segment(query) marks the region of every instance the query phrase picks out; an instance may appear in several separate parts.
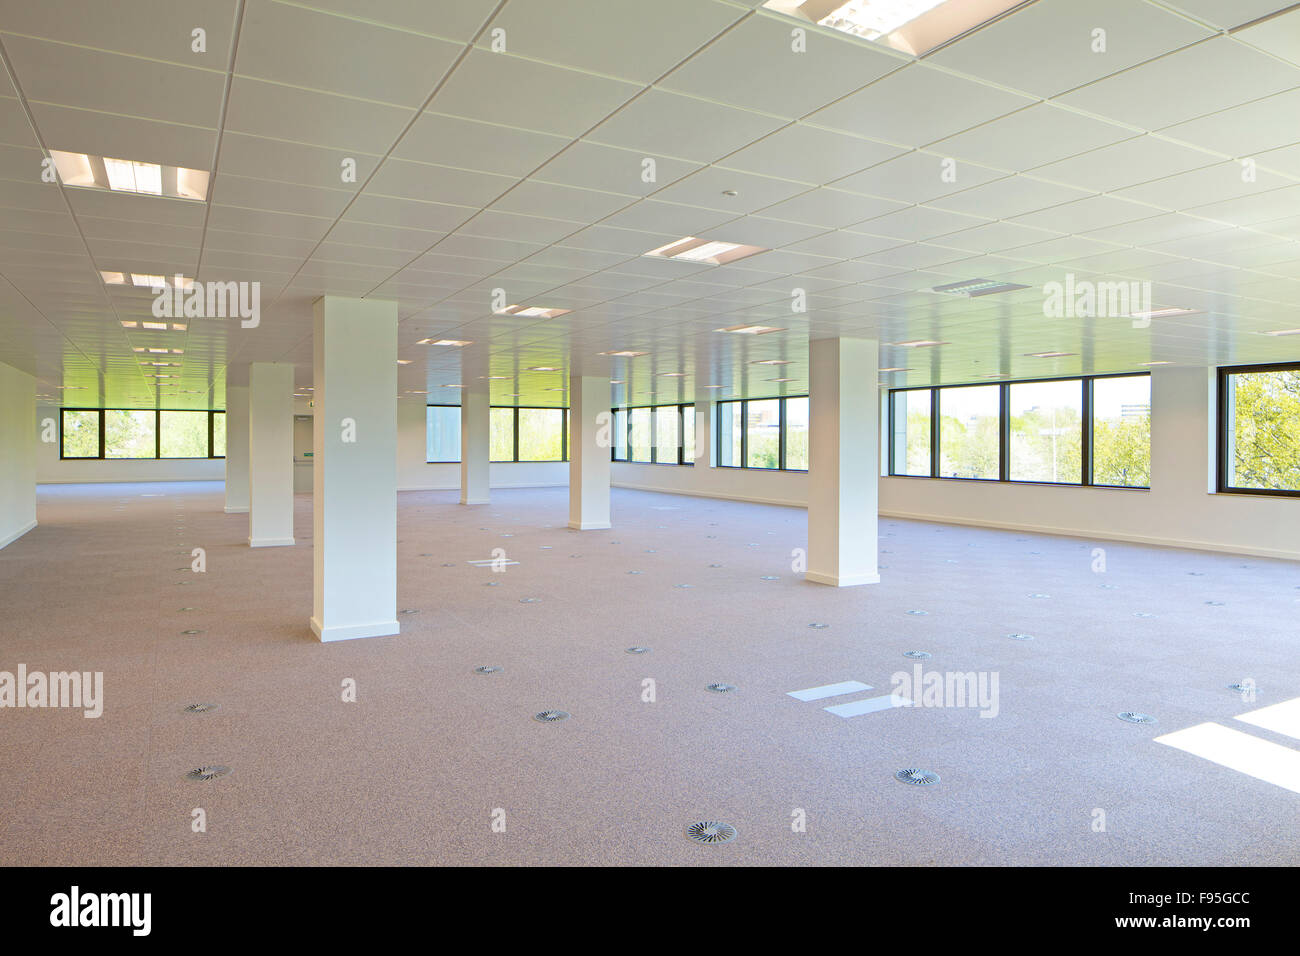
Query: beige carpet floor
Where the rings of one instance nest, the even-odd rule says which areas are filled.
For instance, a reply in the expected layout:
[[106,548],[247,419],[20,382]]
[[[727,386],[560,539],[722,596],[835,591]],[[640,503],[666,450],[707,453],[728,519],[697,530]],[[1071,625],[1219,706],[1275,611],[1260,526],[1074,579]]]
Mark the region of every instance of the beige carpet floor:
[[[791,569],[791,550],[806,546],[806,515],[799,509],[615,490],[615,531],[568,531],[566,489],[494,491],[492,505],[460,507],[451,491],[399,495],[399,636],[319,645],[311,635],[311,497],[298,496],[295,548],[247,549],[245,516],[223,514],[219,483],[42,487],[38,528],[0,552],[0,671],[103,671],[106,709],[99,720],[64,710],[0,709],[0,864],[136,864],[1300,864],[1300,795],[1153,742],[1158,735],[1213,720],[1299,750],[1300,742],[1231,720],[1254,708],[1300,696],[1300,568],[1290,562],[882,519],[882,584],[839,591],[803,582]],[[800,702],[786,692],[857,679],[885,695],[909,648],[931,652],[926,670],[997,673],[1000,715],[989,720],[970,708],[897,708],[845,720],[822,709],[855,696]],[[696,820],[728,821],[739,835],[725,846],[692,845],[683,829]],[[938,786],[909,787],[892,776],[908,766],[938,772]],[[498,549],[517,563],[500,573],[467,564]],[[208,763],[231,767],[228,777],[191,783],[185,772]],[[1260,698],[1248,705],[1227,684],[1252,678]],[[1122,723],[1117,711],[1152,713],[1157,725]],[[560,724],[532,719],[548,707],[572,713]],[[207,573],[190,572],[194,547],[206,549]],[[1106,549],[1106,572],[1093,572],[1093,547]],[[341,700],[344,680],[356,681],[358,701]],[[207,832],[192,831],[194,809],[205,810]],[[217,704],[211,713],[184,713],[190,703]],[[704,688],[720,680],[737,688],[721,695]]]

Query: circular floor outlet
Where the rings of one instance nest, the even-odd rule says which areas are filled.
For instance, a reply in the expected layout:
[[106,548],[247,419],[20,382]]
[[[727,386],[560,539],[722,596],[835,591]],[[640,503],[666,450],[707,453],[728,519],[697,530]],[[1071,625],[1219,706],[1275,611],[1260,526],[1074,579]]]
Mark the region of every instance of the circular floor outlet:
[[682,583],[675,585],[676,588],[683,589],[687,589],[695,587],[693,584]]
[[707,684],[705,690],[717,693],[728,693],[736,690],[736,686],[719,682]]
[[698,821],[686,827],[686,837],[695,843],[705,845],[715,845],[729,842],[735,839],[737,832],[736,828],[728,823],[716,821]]
[[204,765],[188,772],[186,778],[192,781],[209,781],[227,775],[231,772],[230,768],[224,766],[214,765]]
[[1120,720],[1131,723],[1140,724],[1152,724],[1157,723],[1157,719],[1150,715],[1137,712],[1122,712],[1116,715]]
[[193,635],[203,633],[202,629],[187,629],[181,632],[181,633],[185,635]]
[[1152,613],[1148,612],[1135,612],[1133,616],[1140,618],[1153,618],[1156,616]]
[[184,706],[182,709],[184,713],[197,714],[209,713],[218,709],[218,705],[210,703],[195,703]]
[[539,599],[535,597],[526,597],[519,599],[519,603],[538,603]]
[[917,616],[925,616],[929,614],[929,612],[924,610],[908,610],[906,613],[910,615]]
[[567,712],[551,709],[553,710],[545,710],[534,715],[535,720],[549,723],[561,721],[569,718],[571,715]]
[[482,675],[488,675],[501,672],[504,669],[500,666],[490,665],[485,665],[474,668],[474,673]]
[[638,575],[642,573],[641,571],[637,570],[630,570],[625,573],[632,575]]
[[650,652],[651,648],[647,646],[634,646],[626,649],[626,653],[634,655],[642,655]]
[[915,768],[907,768],[896,772],[895,779],[907,784],[917,786],[931,786],[939,783],[940,779],[939,775],[931,771]]
[[807,624],[809,628],[820,629],[824,629],[829,627],[829,624],[816,622]]
[[408,615],[418,613],[418,609],[408,609],[410,608],[400,610],[399,613],[403,615]]
[[1046,599],[1050,598],[1050,594],[1040,593],[1031,593],[1027,596],[1032,599]]
[[1225,602],[1212,600],[1208,600],[1204,602],[1207,606],[1214,606],[1218,607],[1225,606]]
[[765,576],[761,576],[761,580],[768,581],[772,581],[779,580],[779,576],[770,575]]
[[186,612],[196,610],[196,607],[182,607],[178,609],[181,612]]
[[1227,685],[1227,689],[1231,690],[1238,693],[1248,693],[1246,692],[1258,693],[1258,689],[1252,684],[1240,683],[1241,682]]
[[917,650],[910,650],[903,652],[903,656],[910,659],[919,660],[927,660],[932,659],[932,654],[928,652]]
[[1021,641],[1030,641],[1035,640],[1033,636],[1029,634],[1017,633],[1007,634],[1006,637],[1012,640]]
[[724,566],[722,564],[714,563],[713,563],[708,566],[711,568],[720,568]]
[[485,586],[498,586],[500,582],[494,581],[485,582]]

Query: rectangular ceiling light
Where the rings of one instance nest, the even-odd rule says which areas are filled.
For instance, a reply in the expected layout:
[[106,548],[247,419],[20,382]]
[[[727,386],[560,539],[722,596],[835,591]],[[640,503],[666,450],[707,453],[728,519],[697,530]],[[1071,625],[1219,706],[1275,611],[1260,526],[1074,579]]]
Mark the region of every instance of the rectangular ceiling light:
[[1171,307],[1167,307],[1146,311],[1138,311],[1131,313],[1131,318],[1142,318],[1146,319],[1172,317],[1193,314],[1197,313],[1199,310],[1189,308]]
[[126,285],[129,277],[131,285],[138,288],[172,288],[178,285],[181,289],[188,289],[193,285],[194,279],[182,276],[167,277],[162,275],[105,271],[100,270],[100,275],[105,284],[116,285]]
[[496,314],[507,314],[523,317],[554,318],[571,312],[571,310],[545,307],[525,307],[517,304],[508,306]]
[[1281,336],[1300,335],[1300,328],[1292,329],[1266,331],[1262,334],[1273,336]]
[[768,250],[763,247],[690,237],[686,237],[644,253],[645,256],[719,265],[730,263]]
[[416,344],[455,347],[464,347],[472,344],[472,341],[462,340],[440,339],[436,340],[427,338],[418,341]]
[[936,293],[954,295],[965,295],[969,297],[976,297],[1028,288],[1028,286],[1004,281],[983,279],[972,279],[933,287],[932,291]]
[[66,186],[206,202],[210,175],[208,171],[123,159],[97,156],[90,154],[50,150],[51,155],[62,183]]
[[600,355],[615,357],[624,357],[628,358],[635,357],[640,357],[649,353],[644,351],[620,350],[616,351],[611,351],[601,352]]
[[846,0],[766,0],[763,7],[809,23],[814,23],[890,47],[913,56],[921,56],[1021,5],[1027,0]]
[[910,340],[891,344],[898,347],[913,348],[934,347],[949,344],[948,342],[933,340]]
[[751,335],[759,335],[785,331],[785,329],[760,325],[739,325],[735,326],[716,329],[717,332]]
[[1048,358],[1067,357],[1076,354],[1062,351],[1044,351],[1046,352],[1032,353],[1025,353],[1026,357]]

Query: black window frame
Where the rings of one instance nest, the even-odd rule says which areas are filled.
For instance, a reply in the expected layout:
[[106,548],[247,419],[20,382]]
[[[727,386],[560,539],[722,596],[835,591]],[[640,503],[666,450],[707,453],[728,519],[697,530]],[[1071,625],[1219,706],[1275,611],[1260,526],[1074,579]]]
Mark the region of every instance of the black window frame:
[[[653,464],[694,467],[694,459],[687,455],[684,441],[685,435],[685,419],[686,409],[691,409],[691,414],[695,415],[696,402],[630,405],[611,408],[611,428],[616,427],[618,413],[624,413],[624,428],[626,457],[621,458],[617,457],[618,442],[611,439],[611,461],[638,465]],[[658,409],[675,408],[677,412],[677,461],[659,461],[659,446],[656,440]],[[632,460],[632,410],[649,409],[649,436],[650,462]]]
[[1266,372],[1291,371],[1300,371],[1300,362],[1289,362],[1217,367],[1216,372],[1216,448],[1215,481],[1216,492],[1220,494],[1261,496],[1280,498],[1300,498],[1300,489],[1275,489],[1239,488],[1228,483],[1228,467],[1231,433],[1229,418],[1229,380],[1232,375]]
[[[788,426],[786,401],[810,398],[808,394],[784,396],[771,396],[717,401],[713,419],[715,460],[719,468],[745,469],[760,472],[777,472],[808,473],[808,468],[787,468]],[[778,422],[778,466],[774,468],[753,467],[748,464],[748,406],[750,401],[770,401],[775,399],[779,401]],[[722,406],[740,404],[741,447],[739,464],[722,464],[722,444],[723,438],[721,424]]]
[[[1078,375],[956,383],[941,385],[888,389],[886,404],[886,476],[894,478],[1030,485],[1070,488],[1088,487],[1119,490],[1150,491],[1150,485],[1117,485],[1095,482],[1094,477],[1094,382],[1107,379],[1150,377],[1150,372],[1122,372],[1082,376]],[[1081,391],[1081,480],[1077,482],[1057,482],[1010,478],[1011,429],[1010,424],[1010,390],[1013,385],[1078,381]],[[946,389],[993,385],[999,388],[999,418],[998,429],[999,463],[997,478],[972,478],[940,475],[940,448],[941,392]],[[930,475],[901,474],[896,471],[896,448],[893,440],[896,394],[920,391],[930,392]]]
[[[226,455],[214,455],[214,415],[226,415],[226,409],[129,408],[107,407],[61,407],[59,411],[59,460],[64,461],[187,461],[224,460]],[[149,457],[124,458],[120,457],[107,457],[105,453],[105,413],[114,411],[133,412],[154,412],[154,455]],[[207,415],[207,456],[165,457],[161,455],[162,430],[161,425],[161,413],[173,411],[199,413],[204,411]],[[98,416],[98,454],[94,456],[65,456],[64,451],[64,412],[95,412]]]

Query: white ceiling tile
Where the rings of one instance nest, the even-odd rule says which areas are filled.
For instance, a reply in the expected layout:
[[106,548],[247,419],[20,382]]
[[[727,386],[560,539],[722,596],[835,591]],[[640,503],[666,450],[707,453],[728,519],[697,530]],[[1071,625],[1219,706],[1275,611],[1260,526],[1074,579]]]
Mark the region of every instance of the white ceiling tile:
[[719,166],[815,185],[822,185],[902,154],[903,148],[827,129],[797,123],[780,129],[720,161]]
[[1005,170],[1021,172],[1083,152],[1130,138],[1135,134],[1132,130],[1043,103],[1029,107],[931,145],[930,152]]
[[232,82],[226,122],[228,129],[276,139],[287,139],[313,145],[382,155],[390,148],[414,114],[411,110],[236,76]]
[[1034,177],[1101,192],[1107,192],[1204,167],[1221,161],[1221,157],[1150,135],[1142,135],[1033,169]]
[[906,203],[824,187],[819,187],[794,198],[775,204],[761,211],[763,216],[830,228],[842,228],[905,207]]
[[586,223],[597,221],[636,201],[634,197],[532,180],[528,180],[517,185],[490,206],[494,210],[536,216],[557,218]]
[[786,124],[782,119],[656,89],[651,89],[604,122],[586,137],[590,141],[641,151],[644,157],[668,156],[693,162],[713,162]]
[[1269,15],[1292,5],[1292,0],[1234,0],[1230,3],[1225,3],[1220,0],[1171,0],[1170,5],[1210,24],[1219,28],[1230,29]]
[[1050,183],[1024,176],[1011,176],[931,201],[931,205],[989,219],[1002,219],[1011,218],[1028,212],[1085,197],[1085,191]]
[[912,203],[922,203],[1002,177],[1005,173],[967,162],[958,162],[934,153],[922,151],[912,151],[835,182],[835,188]]
[[497,0],[365,0],[364,4],[358,5],[357,0],[296,0],[300,5],[338,13],[416,32],[456,40],[466,44],[477,31],[485,25],[490,14],[497,5]]
[[1204,41],[1059,97],[1061,103],[1148,130],[1159,129],[1300,85],[1300,70],[1222,36]]
[[863,90],[817,112],[807,118],[811,124],[858,134],[901,145],[920,147],[1031,104],[1033,100],[1017,94],[997,89],[918,63],[914,63],[875,82]]
[[1263,170],[1256,170],[1252,178],[1240,162],[1229,161],[1115,191],[1117,195],[1153,205],[1173,211],[1187,209],[1197,205],[1262,193],[1290,184],[1289,180]]
[[[934,53],[929,59],[943,66],[1040,97],[1051,97],[1212,35],[1209,30],[1148,3],[1131,0],[1038,0]],[[1105,51],[1095,50],[1094,30],[1104,29]]]
[[444,166],[438,166],[390,158],[384,162],[366,186],[366,194],[370,194],[470,206],[488,205],[519,181],[514,177]]

